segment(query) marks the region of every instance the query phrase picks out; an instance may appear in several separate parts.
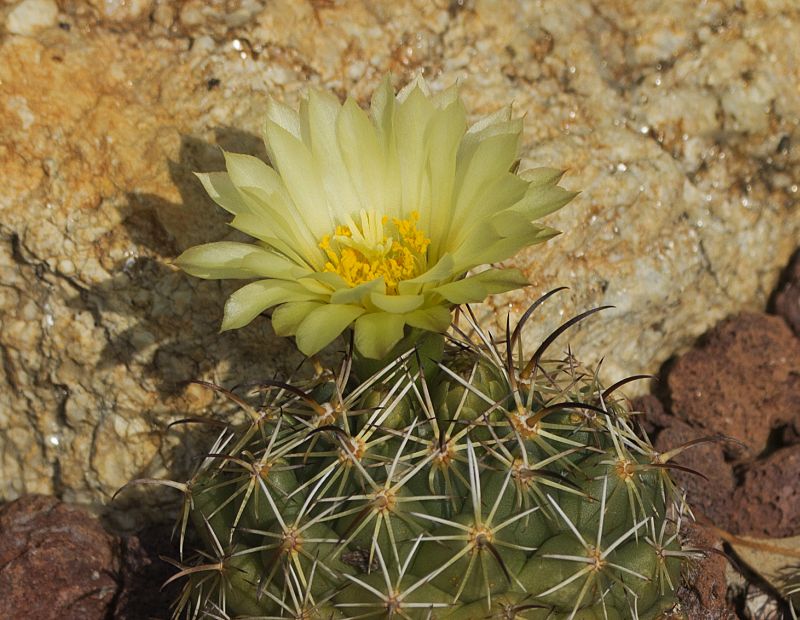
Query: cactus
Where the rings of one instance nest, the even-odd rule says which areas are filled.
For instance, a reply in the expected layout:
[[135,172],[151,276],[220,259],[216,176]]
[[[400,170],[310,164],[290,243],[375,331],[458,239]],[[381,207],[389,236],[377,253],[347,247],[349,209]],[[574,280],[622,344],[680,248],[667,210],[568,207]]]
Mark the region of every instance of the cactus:
[[482,330],[467,309],[442,358],[433,368],[413,349],[362,381],[355,379],[353,355],[346,355],[336,372],[318,370],[313,378],[293,385],[272,381],[248,389],[248,399],[220,390],[244,409],[247,422],[226,426],[189,483],[175,485],[185,493],[180,540],[191,523],[203,548],[193,557],[183,558],[173,579],[185,580],[173,616],[220,618],[548,618],[654,618],[674,604],[681,566],[689,552],[681,549],[679,533],[684,504],[668,473],[669,463],[652,448],[616,389],[627,381],[606,388],[570,355],[552,360],[545,355],[554,338],[593,310],[567,322],[532,353],[525,353],[520,332],[531,311],[499,342]]

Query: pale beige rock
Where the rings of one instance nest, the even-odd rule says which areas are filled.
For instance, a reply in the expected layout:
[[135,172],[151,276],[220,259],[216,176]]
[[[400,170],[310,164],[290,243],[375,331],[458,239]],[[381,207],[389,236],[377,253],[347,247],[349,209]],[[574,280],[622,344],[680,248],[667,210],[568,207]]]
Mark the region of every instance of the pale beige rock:
[[58,15],[58,7],[54,0],[22,0],[11,9],[6,18],[6,28],[10,34],[29,36],[40,30],[55,25]]
[[100,16],[115,21],[123,21],[139,19],[147,16],[152,9],[154,4],[153,0],[89,0],[89,4],[95,8]]
[[[502,330],[507,308],[518,316],[532,299],[557,285],[571,286],[532,319],[529,345],[575,312],[608,302],[617,306],[573,330],[554,345],[554,353],[568,346],[589,362],[603,357],[606,377],[653,370],[728,312],[762,306],[799,238],[800,124],[800,11],[794,3],[769,0],[688,2],[488,1],[443,2],[229,1],[63,0],[60,13],[30,35],[0,38],[0,353],[0,499],[28,492],[54,492],[74,501],[109,505],[120,527],[133,527],[145,512],[175,501],[176,494],[128,490],[111,504],[111,495],[129,479],[144,476],[183,475],[204,442],[165,425],[180,417],[233,410],[207,391],[184,382],[198,377],[228,385],[292,372],[300,360],[290,343],[273,337],[265,318],[236,333],[217,334],[224,298],[237,285],[191,280],[168,262],[189,245],[235,236],[190,172],[223,167],[217,146],[264,156],[258,133],[268,95],[294,104],[307,85],[322,85],[366,101],[383,74],[393,71],[399,84],[422,71],[438,89],[460,79],[469,108],[477,117],[511,101],[526,118],[522,163],[567,168],[564,185],[584,192],[551,221],[564,235],[511,261],[525,270],[533,286],[475,309],[487,326]],[[9,19],[19,4],[0,9],[9,32]]]

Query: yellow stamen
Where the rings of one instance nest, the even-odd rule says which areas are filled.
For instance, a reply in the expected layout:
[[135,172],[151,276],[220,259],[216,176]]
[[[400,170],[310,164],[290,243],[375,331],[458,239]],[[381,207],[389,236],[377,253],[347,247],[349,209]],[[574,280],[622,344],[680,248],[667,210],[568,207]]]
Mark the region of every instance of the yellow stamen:
[[426,252],[431,240],[416,226],[420,215],[413,211],[407,219],[391,219],[396,236],[387,235],[388,216],[379,217],[375,212],[360,211],[358,224],[350,217],[346,225],[338,225],[333,235],[325,235],[318,245],[329,259],[323,270],[339,274],[351,287],[380,278],[384,279],[388,294],[396,294],[398,282],[416,277],[426,269]]

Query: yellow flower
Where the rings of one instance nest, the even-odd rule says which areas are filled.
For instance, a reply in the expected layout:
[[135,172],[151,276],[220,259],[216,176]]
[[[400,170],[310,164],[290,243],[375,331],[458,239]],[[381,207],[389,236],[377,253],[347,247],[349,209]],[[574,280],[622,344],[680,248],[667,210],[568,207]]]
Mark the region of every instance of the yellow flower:
[[557,232],[534,221],[564,205],[575,195],[557,186],[560,172],[541,168],[518,174],[513,172],[523,123],[507,107],[468,127],[465,110],[456,86],[434,95],[420,78],[395,95],[387,77],[375,93],[367,113],[350,98],[343,104],[331,93],[311,90],[298,112],[274,100],[269,104],[264,136],[273,168],[253,156],[225,153],[227,172],[197,174],[212,199],[235,216],[231,225],[255,238],[255,243],[217,242],[188,249],[176,261],[189,274],[204,278],[256,278],[230,296],[225,307],[222,330],[242,327],[273,306],[272,322],[277,335],[294,335],[302,353],[313,355],[353,325],[357,350],[365,357],[380,358],[402,339],[406,326],[441,333],[448,328],[453,305],[483,301],[487,295],[521,287],[527,283],[519,270],[491,268],[464,278],[469,270],[509,258],[522,248],[552,238]]

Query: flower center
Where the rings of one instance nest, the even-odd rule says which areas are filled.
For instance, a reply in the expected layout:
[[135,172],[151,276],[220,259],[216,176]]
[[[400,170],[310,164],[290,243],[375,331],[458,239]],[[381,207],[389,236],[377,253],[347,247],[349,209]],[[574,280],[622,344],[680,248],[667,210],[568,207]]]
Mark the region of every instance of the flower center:
[[397,286],[400,281],[410,279],[422,273],[426,267],[426,253],[430,240],[425,233],[417,228],[419,214],[413,211],[407,219],[392,219],[390,225],[388,216],[381,216],[375,212],[361,210],[358,223],[348,216],[346,224],[337,226],[334,235],[324,235],[318,246],[326,253],[328,260],[323,271],[339,274],[349,286],[353,287],[383,277],[389,294],[397,294]]

